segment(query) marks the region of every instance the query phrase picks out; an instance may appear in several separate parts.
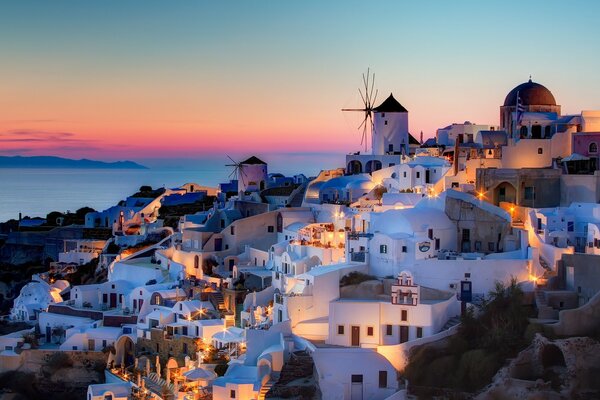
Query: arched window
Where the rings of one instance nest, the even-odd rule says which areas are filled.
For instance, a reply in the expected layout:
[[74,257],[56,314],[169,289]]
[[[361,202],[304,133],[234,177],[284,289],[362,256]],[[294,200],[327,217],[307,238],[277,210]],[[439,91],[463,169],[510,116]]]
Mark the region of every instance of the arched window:
[[194,268],[198,269],[199,267],[199,256],[197,255],[195,255],[194,260]]
[[526,126],[522,126],[520,129],[520,135],[521,139],[526,138],[528,134],[528,130]]
[[591,142],[589,146],[589,153],[597,153],[598,151],[598,147],[596,143],[595,142]]

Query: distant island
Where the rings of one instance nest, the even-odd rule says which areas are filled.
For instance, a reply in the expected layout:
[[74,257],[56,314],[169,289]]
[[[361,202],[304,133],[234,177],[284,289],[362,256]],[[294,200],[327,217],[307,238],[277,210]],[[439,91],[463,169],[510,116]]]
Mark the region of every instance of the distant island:
[[51,156],[34,156],[30,157],[18,156],[0,156],[0,168],[44,168],[48,169],[57,168],[82,169],[148,169],[148,167],[138,164],[132,161],[105,162],[86,159],[77,160]]

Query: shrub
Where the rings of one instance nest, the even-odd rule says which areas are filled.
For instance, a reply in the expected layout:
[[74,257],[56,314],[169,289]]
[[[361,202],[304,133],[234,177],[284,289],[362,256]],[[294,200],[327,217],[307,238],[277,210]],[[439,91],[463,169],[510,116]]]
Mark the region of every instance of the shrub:
[[46,365],[51,371],[55,372],[62,368],[72,367],[73,363],[69,355],[63,352],[57,351],[49,357],[48,361],[47,361]]
[[228,368],[228,364],[217,364],[214,369],[215,373],[219,376],[223,376],[226,372]]
[[348,274],[344,276],[340,279],[340,286],[342,286],[355,285],[366,281],[378,279],[376,277],[355,271]]

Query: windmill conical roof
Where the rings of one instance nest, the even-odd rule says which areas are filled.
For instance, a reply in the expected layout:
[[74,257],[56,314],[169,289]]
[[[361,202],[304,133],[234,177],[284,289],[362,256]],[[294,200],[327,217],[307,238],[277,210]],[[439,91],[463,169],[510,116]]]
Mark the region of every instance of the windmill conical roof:
[[393,96],[393,94],[389,94],[391,95],[377,107],[373,109],[376,112],[408,112],[406,108],[401,105]]
[[255,156],[253,156],[242,162],[239,164],[254,165],[258,164],[262,164],[266,165],[266,163]]

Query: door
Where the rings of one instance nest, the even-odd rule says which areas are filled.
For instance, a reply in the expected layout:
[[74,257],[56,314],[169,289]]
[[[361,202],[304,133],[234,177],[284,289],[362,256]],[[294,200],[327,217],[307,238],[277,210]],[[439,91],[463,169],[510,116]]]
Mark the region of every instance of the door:
[[214,243],[215,251],[222,251],[222,238],[216,238]]
[[363,398],[363,375],[352,375],[351,378],[351,400],[362,400]]
[[51,341],[51,328],[50,326],[46,326],[46,342],[50,343]]
[[400,343],[404,343],[408,341],[409,331],[408,326],[400,326]]
[[110,302],[109,307],[111,308],[115,308],[117,305],[117,294],[115,293],[110,293]]
[[88,339],[88,350],[90,351],[94,351],[95,349],[95,340],[93,339]]
[[430,170],[426,170],[425,173],[425,183],[431,183],[430,180]]
[[352,326],[351,329],[351,346],[359,346],[360,344],[360,327],[358,326]]
[[464,252],[469,252],[471,251],[470,234],[470,230],[468,229],[463,229],[462,232],[462,242],[461,251]]

